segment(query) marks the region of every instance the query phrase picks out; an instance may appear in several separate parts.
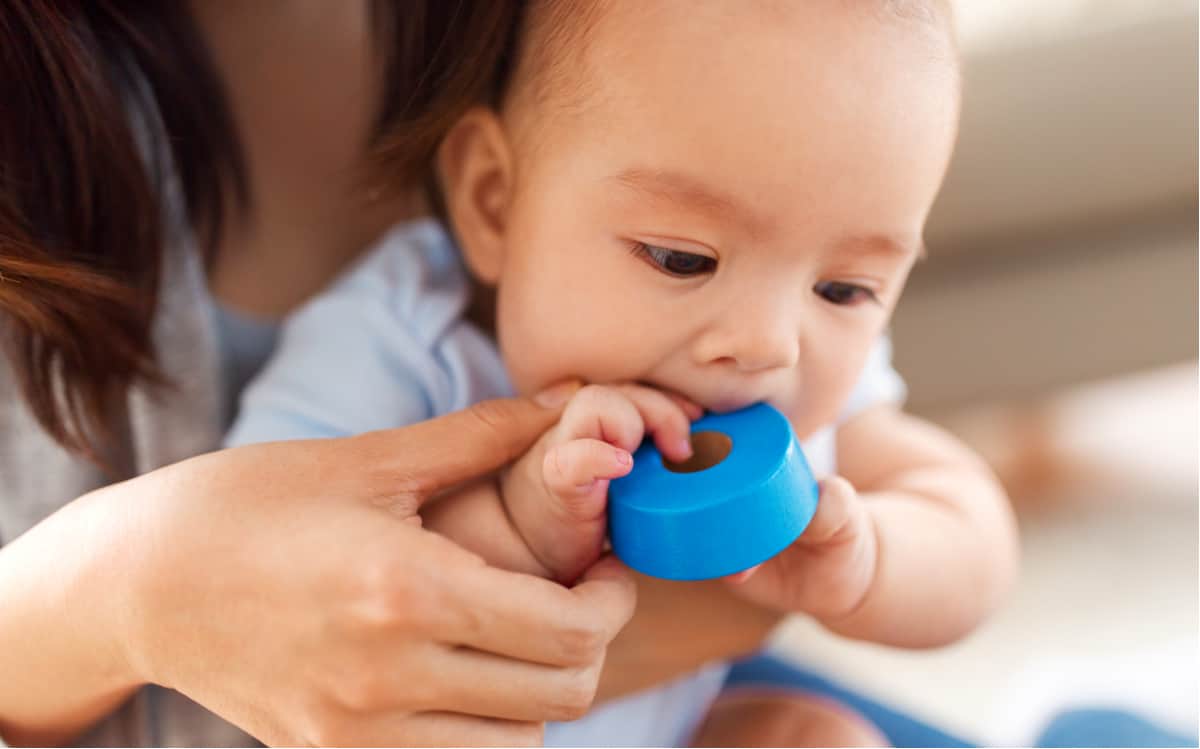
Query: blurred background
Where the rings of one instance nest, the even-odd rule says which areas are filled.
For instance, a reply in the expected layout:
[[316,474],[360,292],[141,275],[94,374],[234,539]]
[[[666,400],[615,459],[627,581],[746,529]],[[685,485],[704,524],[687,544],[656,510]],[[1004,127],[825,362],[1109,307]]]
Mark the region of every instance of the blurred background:
[[798,619],[782,628],[775,643],[858,690],[978,742],[1022,745],[1033,741],[1056,713],[1078,707],[1127,707],[1193,738],[1197,730],[1198,618],[1197,257],[1197,3],[1174,0],[955,0],[966,78],[959,147],[926,234],[931,256],[916,270],[893,325],[897,367],[911,387],[908,408],[951,429],[989,458],[1014,500],[1022,530],[1023,572],[1005,608],[960,644],[930,653],[904,652],[844,641]]

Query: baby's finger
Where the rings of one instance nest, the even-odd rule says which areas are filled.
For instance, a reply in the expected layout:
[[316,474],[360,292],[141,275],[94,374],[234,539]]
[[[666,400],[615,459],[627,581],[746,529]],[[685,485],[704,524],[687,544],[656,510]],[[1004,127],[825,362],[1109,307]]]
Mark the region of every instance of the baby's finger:
[[704,415],[704,411],[703,407],[686,397],[676,392],[669,390],[662,390],[661,392],[673,401],[683,411],[690,421],[695,421],[699,419]]
[[856,490],[847,480],[839,476],[830,476],[819,481],[819,498],[816,511],[808,526],[797,540],[797,544],[803,546],[813,546],[828,543],[851,526],[858,501]]
[[575,439],[598,439],[632,453],[640,443],[646,431],[643,419],[634,403],[621,391],[612,386],[589,385],[579,391],[567,406],[557,429],[556,442],[564,443]]
[[628,451],[596,439],[577,439],[552,447],[547,453],[543,462],[543,476],[546,486],[553,495],[566,498],[589,493],[594,489],[597,481],[617,478],[626,474],[632,469],[632,456]]
[[619,389],[635,406],[645,425],[645,431],[652,434],[655,444],[665,457],[674,461],[683,461],[692,456],[692,449],[690,439],[690,420],[687,414],[677,401],[660,391],[639,385],[620,385]]

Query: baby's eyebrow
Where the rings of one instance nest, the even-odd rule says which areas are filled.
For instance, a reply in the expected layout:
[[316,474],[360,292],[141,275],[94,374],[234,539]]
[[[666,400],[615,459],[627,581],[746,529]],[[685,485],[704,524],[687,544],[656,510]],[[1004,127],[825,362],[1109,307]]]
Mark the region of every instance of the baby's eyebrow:
[[685,173],[660,169],[630,168],[622,171],[611,177],[612,180],[649,198],[672,202],[699,212],[713,212],[736,217],[755,234],[764,234],[768,223],[748,204],[731,194],[714,188],[697,178]]
[[906,256],[915,255],[919,261],[926,256],[926,249],[923,240],[918,238],[915,242],[886,234],[861,234],[847,236],[841,239],[836,246],[836,250],[845,250],[862,254]]
[[[770,228],[769,222],[749,205],[730,193],[713,188],[700,179],[682,172],[658,169],[628,168],[612,176],[611,180],[648,198],[666,201],[703,213],[714,212],[738,218],[754,235],[764,236]],[[836,243],[835,248],[863,254],[908,256],[913,255],[922,260],[927,253],[921,237],[912,242],[908,238],[882,233],[848,235]]]

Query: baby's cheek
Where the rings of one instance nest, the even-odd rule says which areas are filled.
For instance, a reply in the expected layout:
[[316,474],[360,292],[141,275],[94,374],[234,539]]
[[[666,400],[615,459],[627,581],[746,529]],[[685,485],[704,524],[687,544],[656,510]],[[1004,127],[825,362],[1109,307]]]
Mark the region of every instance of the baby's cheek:
[[514,386],[520,394],[531,393],[569,377],[579,378],[590,383],[627,382],[645,377],[649,366],[646,351],[653,346],[645,337],[625,326],[615,325],[598,311],[595,315],[562,315],[555,318],[519,319],[515,316],[498,327],[502,355]]
[[803,441],[819,430],[835,423],[845,407],[857,380],[857,374],[850,369],[834,367],[818,374],[814,373],[808,377],[797,404],[786,412],[799,439]]
[[806,441],[821,429],[832,424],[836,420],[837,412],[829,413],[829,409],[820,410],[813,408],[801,407],[786,414],[791,422],[795,435],[800,442]]
[[536,347],[527,345],[510,348],[502,345],[502,355],[513,387],[518,395],[529,395],[537,392],[564,379],[577,376],[565,368],[556,368],[551,365]]
[[501,352],[514,387],[518,394],[527,395],[568,378],[577,378],[587,382],[609,382],[618,379],[612,375],[616,369],[611,362],[621,362],[620,356],[606,357],[601,349],[602,337],[563,335],[553,330],[554,325],[547,325],[544,329],[528,336],[501,335]]

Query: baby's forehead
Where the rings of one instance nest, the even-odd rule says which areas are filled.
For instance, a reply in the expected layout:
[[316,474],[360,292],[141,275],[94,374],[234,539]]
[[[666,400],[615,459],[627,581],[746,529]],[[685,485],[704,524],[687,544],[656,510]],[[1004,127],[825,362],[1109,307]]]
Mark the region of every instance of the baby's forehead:
[[[516,147],[519,183],[587,185],[601,200],[618,191],[635,196],[637,204],[672,207],[683,202],[701,205],[706,217],[756,214],[754,236],[765,236],[810,216],[827,216],[829,226],[851,225],[853,216],[877,215],[886,233],[913,233],[936,191],[954,139],[957,85],[909,27],[926,21],[896,17],[881,23],[865,6],[884,7],[884,0],[808,0],[775,4],[758,0],[704,2],[668,1],[544,0],[574,28],[540,50],[551,72],[526,70],[524,75],[542,75],[540,97],[515,91],[515,113],[506,112]],[[553,40],[552,13],[526,22],[548,26],[529,38]],[[570,14],[583,6],[592,15],[583,19]],[[754,210],[730,211],[734,202]],[[570,39],[569,49],[550,50]]]
[[820,13],[839,11],[855,16],[858,23],[882,23],[900,31],[927,38],[935,55],[957,65],[950,0],[805,0],[801,5],[792,0],[672,0],[628,2],[621,0],[533,0],[526,5],[518,27],[513,67],[504,96],[506,107],[538,107],[543,115],[561,111],[580,111],[602,91],[605,80],[604,71],[621,62],[635,46],[659,47],[662,54],[692,55],[700,63],[712,49],[671,46],[671,37],[679,35],[683,26],[705,16],[718,23],[757,18],[763,30],[785,28],[795,43],[803,43],[804,35],[824,33],[809,22],[813,8],[804,13],[803,4],[829,5]]

